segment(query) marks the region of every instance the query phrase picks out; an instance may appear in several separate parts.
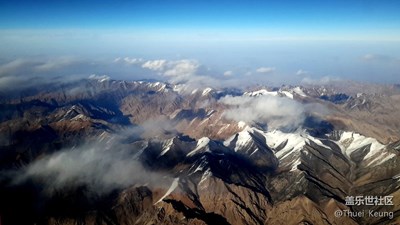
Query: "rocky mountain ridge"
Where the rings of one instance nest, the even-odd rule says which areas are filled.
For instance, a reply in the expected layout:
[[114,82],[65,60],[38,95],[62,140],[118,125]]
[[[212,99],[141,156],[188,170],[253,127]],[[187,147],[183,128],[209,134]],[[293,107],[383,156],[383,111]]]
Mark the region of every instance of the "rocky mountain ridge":
[[[400,145],[396,114],[398,97],[395,93],[378,95],[337,93],[333,90],[302,87],[261,88],[256,90],[218,89],[209,88],[188,90],[182,85],[175,85],[159,82],[100,80],[89,79],[54,90],[46,90],[31,96],[8,100],[1,104],[0,125],[1,138],[0,143],[1,193],[3,201],[0,207],[0,219],[5,224],[243,224],[387,224],[399,222],[399,153]],[[43,178],[31,178],[26,182],[15,184],[13,174],[29,168],[32,163],[61,151],[67,154],[81,144],[100,141],[107,151],[115,152],[117,148],[129,149],[126,157],[139,162],[147,172],[162,174],[159,185],[146,182],[131,183],[102,194],[95,194],[84,184],[64,186],[50,197],[44,194]],[[279,99],[286,99],[304,104],[320,104],[330,112],[306,111],[303,123],[295,129],[270,129],[264,123],[236,121],[226,118],[226,111],[233,108],[220,100],[227,96],[237,96],[246,100],[268,96]],[[394,204],[389,206],[346,206],[346,196],[371,196],[394,196]],[[352,217],[335,217],[335,210],[348,210],[355,212],[366,210],[393,211],[393,217],[358,218]],[[26,217],[19,217],[18,201],[25,202]],[[77,207],[69,213],[68,207]],[[384,121],[378,127],[374,124]],[[44,203],[40,206],[36,205],[40,201]]]

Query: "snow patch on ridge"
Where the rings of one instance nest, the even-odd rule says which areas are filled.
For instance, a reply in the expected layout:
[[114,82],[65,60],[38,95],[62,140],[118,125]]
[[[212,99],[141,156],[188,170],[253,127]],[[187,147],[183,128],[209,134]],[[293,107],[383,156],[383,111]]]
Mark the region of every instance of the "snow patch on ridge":
[[167,153],[170,149],[173,143],[173,139],[169,139],[169,140],[163,143],[162,146],[163,151],[162,151],[158,157],[162,156]]
[[203,137],[198,140],[196,148],[187,154],[187,156],[191,156],[195,154],[198,151],[203,148],[207,146],[207,145],[210,141],[211,140],[207,137]]
[[366,156],[365,154],[364,160],[372,160],[366,165],[368,166],[379,165],[396,156],[396,154],[388,152],[386,149],[386,146],[380,143],[375,139],[370,137],[366,137],[360,134],[352,132],[343,132],[340,139],[336,142],[341,148],[343,154],[349,156],[355,151],[366,146],[370,145],[370,150]]
[[287,97],[293,99],[293,94],[287,91],[282,91],[283,94]]
[[376,165],[378,165],[396,156],[395,154],[386,152],[382,154],[380,154],[373,159],[372,161],[367,164],[367,166]]
[[[212,176],[212,172],[211,171],[209,167],[203,174],[201,179],[199,183],[197,184],[200,185],[204,182],[209,178]],[[206,188],[208,187],[201,187],[201,189]]]
[[239,133],[238,132],[235,148],[234,150],[237,151],[241,148],[247,145],[252,139],[251,135],[250,135],[249,131],[245,130]]
[[212,90],[212,88],[205,88],[202,93],[202,96],[204,96],[211,92]]
[[281,131],[277,130],[265,133],[267,145],[271,148],[275,149],[276,148],[283,143],[287,141],[286,145],[280,150],[274,155],[276,155],[278,159],[282,159],[288,156],[292,152],[296,152],[301,150],[306,143],[306,138],[302,135],[299,133],[285,133]]
[[266,90],[267,89],[261,89],[261,90],[250,92],[246,92],[245,91],[244,96],[248,96],[252,97],[266,95],[277,96],[278,94],[278,92],[274,91],[271,92]]
[[160,202],[170,194],[176,189],[179,183],[179,178],[175,178],[172,183],[170,187],[164,195],[165,196],[163,196],[155,203],[154,204],[154,205]]
[[370,152],[364,158],[368,158],[376,154],[381,152],[381,150],[386,147],[385,146],[377,141],[376,139],[368,137],[366,137],[360,134],[352,132],[343,132],[339,141],[338,141],[340,146],[344,148],[341,149],[343,150],[345,154],[349,156],[351,153],[360,148],[365,146],[370,145]]
[[307,97],[307,96],[300,87],[297,87],[293,89],[294,93],[295,93],[303,97]]
[[239,121],[238,123],[238,127],[239,129],[243,129],[246,125],[247,124],[243,121]]

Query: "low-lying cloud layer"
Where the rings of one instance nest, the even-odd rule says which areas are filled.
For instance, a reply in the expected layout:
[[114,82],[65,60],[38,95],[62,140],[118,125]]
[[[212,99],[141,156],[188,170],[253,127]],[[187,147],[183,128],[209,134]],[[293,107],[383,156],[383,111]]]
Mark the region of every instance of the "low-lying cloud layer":
[[35,88],[41,85],[52,85],[58,83],[72,82],[81,79],[86,78],[95,71],[96,65],[88,61],[70,57],[58,57],[60,58],[46,59],[17,59],[0,64],[0,91],[9,92],[7,93],[22,91],[28,88]]
[[210,87],[214,88],[235,87],[242,87],[260,84],[261,83],[266,83],[266,81],[276,79],[276,68],[271,66],[264,66],[257,68],[246,68],[240,67],[224,68],[229,70],[216,71],[202,64],[198,60],[188,59],[171,60],[165,59],[145,60],[141,58],[119,57],[114,60],[115,63],[122,64],[126,66],[139,67],[152,72],[158,76],[158,79],[163,79],[174,84],[185,84],[187,91],[191,91],[197,88],[203,88]]
[[106,193],[117,188],[123,188],[135,184],[143,185],[145,184],[149,185],[153,184],[162,185],[162,181],[166,179],[162,175],[152,172],[146,171],[135,157],[135,152],[141,149],[135,149],[125,146],[125,148],[116,143],[109,144],[102,143],[98,144],[87,144],[76,148],[63,150],[35,161],[29,165],[23,170],[21,175],[17,176],[16,183],[24,182],[27,179],[33,179],[42,182],[50,193],[53,190],[61,189],[65,187],[85,185],[89,187],[92,191],[99,193]]
[[220,99],[219,102],[231,107],[224,112],[224,115],[227,119],[231,119],[237,121],[243,121],[250,124],[259,123],[266,123],[269,129],[282,128],[287,128],[291,129],[296,128],[304,121],[306,109],[303,105],[291,99],[283,97],[271,96],[266,95],[266,96],[253,97],[247,96],[227,96]]
[[[86,59],[74,57],[57,57],[51,58],[39,57],[37,58],[21,58],[9,61],[0,61],[0,95],[2,96],[16,92],[22,92],[27,89],[32,89],[37,88],[39,91],[45,85],[50,87],[62,83],[66,83],[88,78],[92,74],[107,74],[111,79],[134,80],[154,80],[167,81],[174,84],[184,84],[186,92],[190,92],[198,88],[221,88],[232,87],[245,88],[250,86],[262,84],[267,85],[278,85],[280,80],[286,84],[295,82],[299,82],[303,84],[309,84],[324,85],[332,82],[333,77],[310,76],[309,72],[301,69],[297,71],[292,71],[290,76],[284,74],[289,72],[271,65],[256,67],[230,66],[223,68],[219,71],[208,67],[193,59],[184,59],[172,60],[160,58],[161,59],[150,59],[130,57],[119,57],[112,59]],[[389,60],[396,61],[395,58],[382,55],[372,54],[363,55],[363,60],[367,62]]]

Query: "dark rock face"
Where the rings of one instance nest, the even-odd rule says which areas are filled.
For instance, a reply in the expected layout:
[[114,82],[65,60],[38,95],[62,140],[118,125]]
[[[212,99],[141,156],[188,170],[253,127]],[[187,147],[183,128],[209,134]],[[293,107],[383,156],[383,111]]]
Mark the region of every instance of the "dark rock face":
[[320,96],[320,99],[327,101],[334,102],[332,103],[338,104],[342,104],[351,99],[351,97],[343,93],[339,93],[339,94],[328,95],[324,95]]
[[[239,125],[222,117],[226,106],[218,104],[218,99],[228,94],[241,95],[239,90],[212,91],[203,96],[201,91],[191,94],[175,92],[172,85],[160,83],[111,81],[83,81],[70,87],[80,87],[81,91],[71,94],[68,86],[16,100],[10,99],[0,105],[0,224],[193,224],[397,224],[400,218],[400,185],[399,140],[385,145],[372,138],[353,132],[340,130],[333,123],[309,114],[300,129],[288,131],[265,131],[259,128]],[[135,170],[126,176],[155,173],[158,180],[144,180],[124,186],[116,186],[106,192],[98,192],[85,183],[71,182],[65,186],[49,187],[42,178],[32,177],[16,182],[15,177],[19,177],[32,163],[66,149],[76,150],[75,145],[100,141],[99,147],[105,145],[110,152],[117,154],[117,148],[125,148],[125,158],[138,161],[144,170]],[[351,98],[345,94],[330,94],[319,98],[319,92],[313,97],[294,92],[294,96],[302,101],[332,102],[329,106],[340,107],[344,110],[373,110],[376,104],[366,104],[367,100]],[[346,196],[369,196],[394,196],[393,205],[387,206],[346,206]],[[334,217],[335,210],[393,212],[393,217]]]

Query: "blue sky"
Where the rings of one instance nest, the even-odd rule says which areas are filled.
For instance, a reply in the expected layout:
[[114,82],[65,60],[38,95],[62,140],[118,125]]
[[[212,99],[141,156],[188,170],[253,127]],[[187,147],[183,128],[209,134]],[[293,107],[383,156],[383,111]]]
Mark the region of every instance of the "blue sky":
[[[96,60],[105,60],[117,57],[140,57],[148,59],[159,59],[178,60],[186,58],[194,59],[214,69],[216,74],[231,70],[237,77],[263,67],[275,68],[274,74],[269,74],[270,81],[289,80],[300,70],[307,71],[308,78],[317,79],[327,76],[371,81],[400,82],[400,26],[400,1],[395,0],[299,1],[197,1],[172,0],[156,1],[95,1],[91,0],[71,1],[0,1],[0,60],[6,63],[17,58],[66,56],[90,58]],[[304,78],[295,77],[298,81]]]
[[378,31],[383,32],[379,35],[382,39],[391,38],[397,38],[400,32],[400,18],[399,14],[400,2],[396,0],[352,0],[346,1],[338,0],[316,1],[318,0],[294,1],[209,1],[205,0],[201,1],[174,0],[166,1],[95,1],[91,0],[71,1],[23,1],[18,0],[14,1],[0,1],[0,28],[7,29],[135,29],[143,31],[152,31],[162,29],[171,29],[175,31],[188,30],[240,32],[241,31],[252,31],[249,36],[262,32],[274,31],[295,36],[298,34],[302,35],[317,36],[334,34],[338,36],[353,34],[358,38]]

